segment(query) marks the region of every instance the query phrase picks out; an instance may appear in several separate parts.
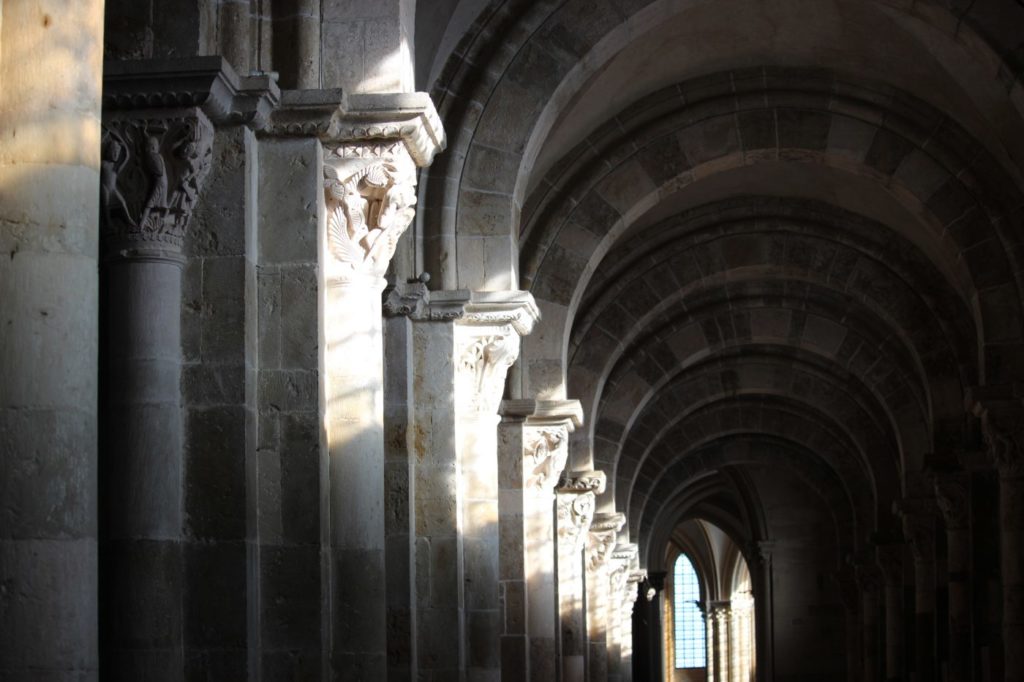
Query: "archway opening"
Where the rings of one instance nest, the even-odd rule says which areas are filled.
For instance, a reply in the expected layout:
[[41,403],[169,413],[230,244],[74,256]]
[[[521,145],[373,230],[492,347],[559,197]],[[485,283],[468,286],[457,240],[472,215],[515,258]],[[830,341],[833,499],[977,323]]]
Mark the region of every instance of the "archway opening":
[[663,644],[664,679],[673,682],[753,682],[756,678],[756,633],[755,600],[750,570],[741,548],[732,537],[716,525],[704,519],[690,519],[679,524],[666,551],[667,566],[671,567],[665,585]]

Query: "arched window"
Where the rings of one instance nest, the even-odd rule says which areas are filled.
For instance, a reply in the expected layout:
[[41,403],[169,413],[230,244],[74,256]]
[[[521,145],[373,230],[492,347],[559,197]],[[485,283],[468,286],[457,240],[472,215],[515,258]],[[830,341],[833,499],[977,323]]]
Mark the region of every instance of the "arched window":
[[673,596],[675,662],[675,668],[706,668],[706,631],[702,612],[698,605],[701,599],[700,583],[692,562],[685,554],[680,554],[674,563]]

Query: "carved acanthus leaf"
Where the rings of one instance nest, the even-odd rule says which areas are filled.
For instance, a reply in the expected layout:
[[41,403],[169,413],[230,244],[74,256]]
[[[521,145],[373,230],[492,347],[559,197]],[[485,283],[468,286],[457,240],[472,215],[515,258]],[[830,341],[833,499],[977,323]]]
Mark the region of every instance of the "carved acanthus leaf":
[[416,175],[414,164],[399,142],[392,145],[342,145],[327,151],[324,164],[328,251],[341,269],[335,276],[343,279],[348,275],[383,277],[400,238],[414,218]]
[[459,351],[458,371],[457,375],[462,404],[459,411],[491,415],[496,414],[504,388],[506,373],[519,355],[520,337],[510,328],[507,333],[499,334],[471,335]]
[[101,148],[101,183],[100,202],[104,236],[112,248],[152,245],[181,248],[200,193],[211,166],[213,127],[199,110],[192,110],[187,114],[162,118],[111,117],[104,121]]

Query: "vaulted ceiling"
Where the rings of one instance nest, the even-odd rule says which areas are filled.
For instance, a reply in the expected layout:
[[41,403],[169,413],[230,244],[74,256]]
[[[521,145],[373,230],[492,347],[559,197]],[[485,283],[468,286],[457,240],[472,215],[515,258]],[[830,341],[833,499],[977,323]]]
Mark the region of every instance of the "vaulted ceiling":
[[588,424],[575,435],[571,467],[604,469],[610,478],[600,509],[627,512],[626,534],[655,566],[675,527],[686,518],[709,518],[747,543],[764,537],[755,473],[765,467],[786,470],[827,508],[841,556],[891,528],[893,500],[914,494],[926,467],[940,465],[972,437],[963,401],[969,387],[1024,379],[1021,236],[1024,221],[1024,35],[1024,6],[1014,0],[984,3],[888,0],[550,0],[537,2],[450,0],[418,13],[418,74],[435,97],[449,133],[450,151],[424,174],[419,232],[427,267],[445,288],[522,288],[534,293],[545,319],[525,344],[512,393],[526,397],[579,398]]

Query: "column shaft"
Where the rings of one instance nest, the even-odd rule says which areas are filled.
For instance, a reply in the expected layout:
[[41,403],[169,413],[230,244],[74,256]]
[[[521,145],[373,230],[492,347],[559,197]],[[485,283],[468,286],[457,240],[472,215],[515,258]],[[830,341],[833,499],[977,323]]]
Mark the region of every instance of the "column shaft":
[[181,305],[181,265],[171,256],[162,259],[155,253],[152,257],[115,260],[104,267],[106,367],[102,479],[105,501],[103,506],[104,550],[101,564],[106,675],[113,679],[132,680],[160,675],[160,679],[184,679],[184,630],[183,482],[180,309]]
[[1004,467],[1000,476],[1001,560],[1003,599],[1004,681],[1009,682],[1024,682],[1024,593],[1024,472],[1019,471],[1019,467]]
[[327,281],[324,293],[323,358],[327,466],[329,474],[328,497],[330,604],[331,679],[385,679],[386,620],[384,542],[383,365],[381,303],[382,279],[353,277],[346,280]]
[[4,312],[0,338],[0,494],[4,510],[0,523],[0,634],[0,678],[7,680],[96,680],[98,664],[97,623],[97,318],[98,304],[97,261],[101,71],[103,42],[103,1],[84,0],[69,4],[6,2],[0,8],[0,21],[4,28],[0,49],[2,137],[0,224],[0,309]]

